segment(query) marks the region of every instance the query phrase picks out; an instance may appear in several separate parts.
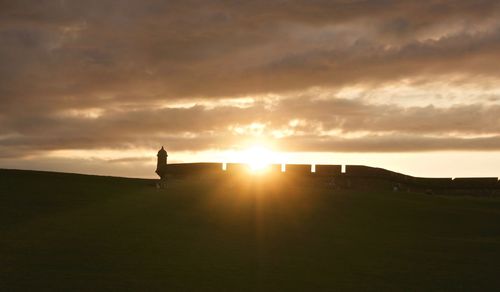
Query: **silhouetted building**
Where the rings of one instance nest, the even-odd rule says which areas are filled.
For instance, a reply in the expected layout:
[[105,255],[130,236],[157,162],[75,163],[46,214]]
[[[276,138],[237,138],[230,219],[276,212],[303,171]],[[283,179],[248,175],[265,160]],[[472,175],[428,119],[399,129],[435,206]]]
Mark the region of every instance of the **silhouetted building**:
[[160,180],[161,180],[160,186],[163,187],[166,185],[166,181],[167,163],[167,159],[168,155],[166,151],[162,145],[162,148],[158,151],[157,158],[157,164],[156,173],[160,176]]

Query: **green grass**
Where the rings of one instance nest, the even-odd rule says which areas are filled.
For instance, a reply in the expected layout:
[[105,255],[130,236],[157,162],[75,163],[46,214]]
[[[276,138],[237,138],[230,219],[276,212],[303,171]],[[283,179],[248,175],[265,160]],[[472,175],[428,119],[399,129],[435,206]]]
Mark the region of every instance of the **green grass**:
[[0,291],[92,291],[135,290],[139,291],[208,290],[330,291],[334,290],[415,291],[489,291],[500,290],[500,199],[489,198],[432,196],[410,193],[394,193],[381,190],[365,191],[334,191],[317,182],[305,180],[293,183],[274,179],[229,179],[212,177],[172,180],[167,190],[156,190],[152,180],[129,179],[37,172],[0,170]]

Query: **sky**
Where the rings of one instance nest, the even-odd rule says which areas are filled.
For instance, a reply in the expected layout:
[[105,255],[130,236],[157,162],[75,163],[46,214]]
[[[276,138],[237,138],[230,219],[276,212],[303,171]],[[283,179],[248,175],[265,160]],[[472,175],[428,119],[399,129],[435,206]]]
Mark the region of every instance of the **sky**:
[[125,176],[154,177],[156,153],[163,144],[169,153],[169,162],[239,162],[248,147],[258,145],[272,151],[277,163],[360,164],[382,167],[412,175],[439,177],[476,176],[500,176],[500,2],[496,0],[361,0],[217,1],[195,0],[171,1],[91,1],[4,1],[0,2],[0,168],[36,169]]

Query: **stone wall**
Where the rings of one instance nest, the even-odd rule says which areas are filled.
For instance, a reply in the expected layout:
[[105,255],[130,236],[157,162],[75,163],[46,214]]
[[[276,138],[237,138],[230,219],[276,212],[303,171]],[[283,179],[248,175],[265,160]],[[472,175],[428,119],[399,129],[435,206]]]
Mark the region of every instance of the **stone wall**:
[[392,178],[391,174],[392,172],[385,169],[379,168],[371,167],[360,165],[346,165],[346,174],[350,176],[368,177],[387,178]]
[[413,185],[423,188],[444,189],[448,189],[453,187],[453,182],[452,178],[422,178],[417,177],[413,178]]
[[217,173],[221,171],[221,163],[181,163],[179,164],[167,164],[166,168],[167,172],[167,175],[176,177],[177,176],[184,176],[201,175],[208,174]]
[[479,178],[473,177],[475,178],[455,178],[453,181],[453,186],[456,188],[465,188],[463,189],[470,188],[496,188],[498,183],[498,178],[494,177],[489,177]]
[[311,165],[303,164],[287,164],[286,167],[285,173],[286,175],[301,176],[310,176],[314,173],[311,172]]
[[[282,168],[281,164],[271,164],[265,170],[270,174],[280,174],[286,177],[313,177],[324,178],[333,177],[357,179],[383,180],[392,183],[397,183],[409,187],[420,189],[461,189],[465,190],[470,189],[500,189],[500,182],[497,177],[474,178],[430,178],[414,177],[391,171],[381,168],[371,167],[360,165],[346,165],[346,173],[341,173],[342,165],[315,165],[315,172],[311,172],[311,165],[307,164],[287,164],[285,172],[282,172]],[[247,164],[237,163],[227,163],[225,172],[221,163],[188,163],[184,164],[171,164],[167,165],[168,176],[183,176],[209,174],[236,174],[247,175],[252,172]]]
[[341,175],[342,166],[340,165],[318,165],[314,166],[316,167],[315,175],[318,176],[337,176]]

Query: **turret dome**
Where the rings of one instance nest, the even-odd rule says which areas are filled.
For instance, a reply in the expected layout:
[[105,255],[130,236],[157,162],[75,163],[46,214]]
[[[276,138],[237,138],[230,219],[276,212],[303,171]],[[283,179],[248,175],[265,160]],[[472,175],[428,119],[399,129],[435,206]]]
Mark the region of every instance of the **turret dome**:
[[163,146],[162,147],[158,152],[158,156],[168,156],[167,152],[166,151]]

